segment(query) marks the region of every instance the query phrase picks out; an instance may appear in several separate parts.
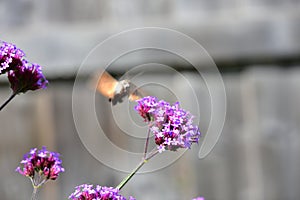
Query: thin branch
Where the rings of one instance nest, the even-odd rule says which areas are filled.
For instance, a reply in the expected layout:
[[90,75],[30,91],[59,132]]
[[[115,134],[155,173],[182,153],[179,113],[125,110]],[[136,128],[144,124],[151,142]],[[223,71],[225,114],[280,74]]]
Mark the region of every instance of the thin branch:
[[14,98],[15,97],[17,93],[13,93],[2,105],[1,104],[0,111]]

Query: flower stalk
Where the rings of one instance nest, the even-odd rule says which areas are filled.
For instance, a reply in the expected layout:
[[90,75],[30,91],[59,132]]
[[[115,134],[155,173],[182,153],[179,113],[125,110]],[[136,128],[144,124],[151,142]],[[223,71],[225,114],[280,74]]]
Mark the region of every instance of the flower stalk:
[[122,180],[120,184],[116,187],[117,189],[121,190],[132,177],[137,173],[139,169],[153,157],[159,153],[159,151],[155,149],[155,150],[150,153],[149,154],[148,156],[142,159],[142,160],[130,174]]
[[13,94],[1,105],[0,110],[1,111],[13,98],[18,94],[14,92],[15,93],[11,93]]
[[36,187],[33,187],[33,192],[32,193],[31,200],[38,200],[37,195],[38,189],[40,188]]
[[149,142],[150,132],[150,126],[149,124],[149,129],[148,130],[146,139],[145,143],[144,152],[143,159],[145,159],[147,154]]

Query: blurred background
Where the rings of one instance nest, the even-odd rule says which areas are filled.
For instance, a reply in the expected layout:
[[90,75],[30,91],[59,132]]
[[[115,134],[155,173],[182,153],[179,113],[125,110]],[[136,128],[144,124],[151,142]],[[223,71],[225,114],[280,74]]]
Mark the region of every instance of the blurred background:
[[[0,193],[3,200],[29,199],[32,191],[30,181],[14,171],[24,154],[34,147],[47,146],[49,150],[61,152],[65,171],[56,181],[47,183],[39,193],[40,199],[66,199],[77,184],[88,183],[110,186],[116,186],[127,174],[110,168],[98,161],[86,150],[77,133],[72,114],[72,90],[77,71],[90,50],[105,39],[124,30],[148,26],[174,29],[190,36],[203,46],[212,57],[221,73],[225,86],[227,98],[227,112],[224,128],[217,144],[209,156],[202,160],[198,159],[199,146],[195,146],[178,160],[171,165],[155,172],[136,175],[122,190],[122,194],[144,200],[153,199],[187,200],[200,195],[204,196],[208,200],[278,200],[295,200],[300,198],[300,130],[300,67],[300,0],[200,0],[173,0],[157,1],[135,0],[131,1],[113,0],[49,0],[45,1],[23,0],[0,0],[0,39],[15,44],[26,52],[28,60],[43,65],[43,71],[50,82],[48,90],[31,92],[17,96],[0,114]],[[210,102],[207,88],[193,66],[173,56],[152,51],[125,56],[107,68],[116,78],[120,77],[134,66],[151,62],[161,63],[171,67],[183,75],[194,85],[198,86],[196,93],[200,100],[201,115],[199,126],[204,135],[208,127],[210,116]],[[118,128],[110,111],[111,107],[105,98],[97,94],[96,101],[98,109],[97,114],[102,117],[108,138],[122,148],[132,151],[139,151],[143,145],[127,142],[131,139]],[[156,77],[162,80],[167,80],[172,87],[184,91],[189,90],[178,80],[178,76],[157,69],[143,75],[149,79]],[[85,70],[78,78],[82,86],[82,124],[89,124],[88,113],[84,110],[88,78],[94,71]],[[155,85],[157,94],[150,87],[149,93],[171,101],[176,100],[176,94]],[[5,75],[0,76],[0,99],[3,103],[11,93]],[[186,92],[186,99],[181,103],[189,105],[190,94]],[[121,159],[120,166],[134,161]],[[119,163],[118,155],[114,155],[110,158]],[[90,132],[97,132],[96,128],[91,123]],[[191,54],[189,47],[183,45],[184,51]],[[200,56],[197,63],[205,69]],[[168,39],[154,38],[168,44]],[[137,41],[123,41],[125,46]],[[96,71],[101,63],[91,66]],[[116,131],[119,135],[114,137]]]

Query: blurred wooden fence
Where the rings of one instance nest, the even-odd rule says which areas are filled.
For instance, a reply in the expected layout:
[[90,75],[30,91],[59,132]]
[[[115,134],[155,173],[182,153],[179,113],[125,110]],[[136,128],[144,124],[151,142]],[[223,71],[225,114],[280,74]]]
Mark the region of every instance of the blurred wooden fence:
[[[88,182],[102,185],[115,186],[125,175],[106,166],[90,155],[81,142],[74,124],[72,109],[72,96],[73,82],[58,81],[59,77],[72,77],[90,50],[105,39],[112,35],[128,29],[146,26],[168,28],[183,32],[203,45],[216,62],[225,61],[229,65],[237,61],[248,63],[258,63],[256,59],[266,62],[274,63],[282,58],[293,61],[299,61],[300,42],[299,15],[300,0],[275,1],[263,0],[226,1],[222,0],[196,1],[198,0],[154,1],[136,0],[130,3],[119,0],[88,1],[70,0],[27,1],[23,0],[2,0],[0,4],[0,39],[14,43],[26,52],[29,60],[41,64],[46,75],[54,79],[45,91],[31,92],[16,97],[0,114],[0,195],[3,200],[29,199],[31,191],[30,181],[13,171],[24,154],[32,147],[44,145],[62,154],[63,164],[66,170],[57,181],[48,183],[40,192],[40,199],[47,200],[66,199],[76,185]],[[281,200],[299,200],[300,170],[300,129],[299,124],[300,76],[299,69],[263,68],[258,68],[239,73],[223,74],[227,96],[227,115],[224,129],[218,144],[210,155],[202,161],[197,158],[199,148],[194,148],[173,164],[154,173],[147,173],[136,176],[123,190],[123,194],[131,194],[141,200],[154,199],[187,200],[201,194],[208,200],[258,200],[262,199]],[[98,115],[104,115],[106,127],[110,140],[119,146],[127,148],[131,151],[139,151],[143,145],[128,141],[128,136],[118,129],[109,110],[109,105],[101,96],[97,96]],[[200,98],[201,114],[200,124],[201,130],[205,133],[209,124],[210,112],[209,94],[197,75],[185,74],[194,85],[198,85],[196,95]],[[163,73],[158,73],[154,75],[168,82],[181,93],[187,95],[183,100],[184,105],[189,106],[191,95],[182,83],[173,77]],[[147,63],[149,57],[138,54],[116,64],[117,70],[122,71],[136,64],[136,57],[140,63]],[[82,123],[91,125],[89,132],[98,132],[94,125],[90,124],[89,113],[85,110],[86,86],[82,81]],[[116,162],[123,166],[129,166],[136,162],[110,153],[103,149]],[[157,89],[153,94],[169,99],[173,99],[172,92]],[[9,88],[1,85],[0,90],[0,101],[3,102],[9,95]],[[169,57],[153,54],[157,63],[167,63]],[[181,45],[182,50],[189,55],[194,55],[189,46]],[[167,44],[175,42],[166,38],[151,38]],[[124,117],[123,126],[134,132]],[[121,43],[126,47],[137,41],[132,40]],[[201,63],[202,58],[197,57],[197,62]],[[97,62],[95,68],[103,65]],[[1,83],[6,79],[0,76]],[[177,64],[172,59],[170,64]],[[107,56],[112,52],[108,51]]]
[[[300,69],[255,68],[241,73],[223,75],[227,96],[227,115],[224,129],[219,141],[211,154],[203,160],[198,159],[199,148],[195,146],[191,151],[187,151],[181,158],[171,165],[156,172],[137,175],[124,188],[122,192],[125,196],[132,195],[139,199],[145,200],[152,199],[187,200],[199,195],[205,196],[207,200],[261,200],[265,199],[280,200],[294,200],[299,199],[300,195],[299,187],[300,183],[300,161],[299,157],[300,149],[300,92]],[[55,199],[65,199],[73,191],[74,186],[84,183],[91,183],[110,186],[116,186],[126,174],[113,170],[99,162],[89,154],[82,144],[75,128],[72,113],[72,96],[73,82],[54,82],[50,84],[48,89],[44,91],[32,92],[17,96],[0,114],[0,192],[2,200],[12,200],[29,199],[31,191],[30,181],[13,171],[22,158],[23,154],[33,147],[47,146],[50,150],[57,151],[62,154],[63,165],[66,170],[55,182],[49,182],[40,192],[40,199],[46,200]],[[203,109],[201,113],[200,127],[205,133],[209,116],[209,110]],[[200,96],[206,92],[194,74],[185,74],[192,83],[199,84],[199,89],[195,92]],[[106,112],[108,104],[101,96],[98,104],[105,108],[100,115],[107,115],[107,124],[114,124],[109,121],[114,119]],[[9,89],[5,87],[0,87],[0,98],[3,102],[9,94]],[[121,136],[120,146],[125,144],[133,148],[143,148],[127,142],[126,136]],[[118,164],[125,165],[134,161],[121,159],[116,155],[112,155],[110,159],[123,160]],[[174,87],[182,87],[181,83],[171,78]],[[83,81],[82,90],[82,101],[84,106],[84,96],[86,88]],[[209,107],[209,102],[203,98],[202,105]],[[82,108],[83,119],[87,115]],[[98,131],[92,125],[90,131]],[[115,124],[109,130],[116,130]],[[186,102],[191,96],[186,95]],[[82,123],[88,123],[88,118]],[[159,74],[163,78],[168,76]]]
[[[236,60],[240,61],[246,58],[244,61],[252,63],[256,59],[267,61],[274,59],[299,59],[300,43],[299,15],[300,0],[271,1],[267,0],[216,0],[202,1],[194,0],[158,1],[134,0],[130,3],[119,0],[104,0],[98,1],[88,0],[83,3],[79,0],[67,0],[63,1],[57,0],[34,1],[26,0],[1,0],[0,5],[0,39],[14,43],[26,52],[29,60],[36,62],[45,67],[43,70],[52,76],[72,74],[92,49],[101,42],[111,36],[120,32],[134,28],[151,27],[159,27],[176,30],[188,35],[201,44],[216,61],[222,60],[229,61]],[[173,40],[159,37],[147,38],[140,37],[135,40],[122,41],[122,45],[129,47],[144,39],[151,41],[161,40],[165,44],[174,44]],[[192,57],[195,52],[189,48],[191,47],[181,44],[182,51]],[[135,57],[117,68],[122,70],[126,67],[131,67]],[[115,49],[106,52],[107,56],[114,55]],[[204,60],[197,55],[195,59],[200,63]],[[94,64],[102,67],[102,59]],[[159,57],[160,61],[165,61],[166,57]],[[139,59],[144,60],[148,59],[140,55]]]

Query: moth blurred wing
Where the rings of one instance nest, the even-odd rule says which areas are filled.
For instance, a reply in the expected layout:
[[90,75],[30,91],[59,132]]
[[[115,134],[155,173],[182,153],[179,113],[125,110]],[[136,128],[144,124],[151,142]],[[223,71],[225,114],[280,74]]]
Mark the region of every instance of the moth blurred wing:
[[118,81],[111,76],[108,72],[105,71],[102,73],[97,85],[97,90],[103,95],[109,98],[109,99],[113,99],[115,94],[115,90],[118,84]]
[[146,96],[142,90],[138,89],[137,90],[137,86],[131,83],[130,84],[130,92],[129,97],[128,97],[130,101],[135,101],[142,98],[142,97]]
[[129,95],[129,100],[131,101],[135,101],[142,98],[143,97],[137,94],[136,94],[133,93]]

